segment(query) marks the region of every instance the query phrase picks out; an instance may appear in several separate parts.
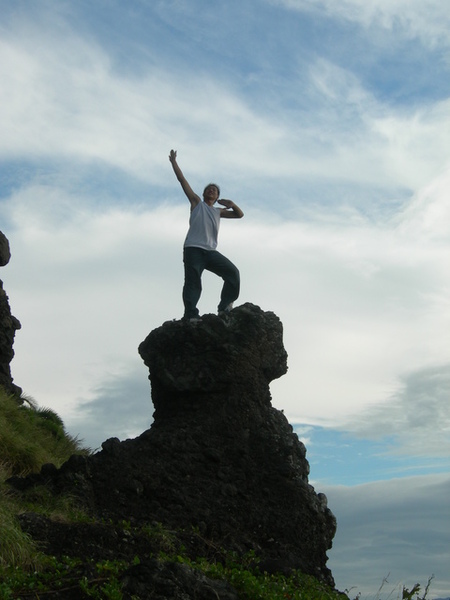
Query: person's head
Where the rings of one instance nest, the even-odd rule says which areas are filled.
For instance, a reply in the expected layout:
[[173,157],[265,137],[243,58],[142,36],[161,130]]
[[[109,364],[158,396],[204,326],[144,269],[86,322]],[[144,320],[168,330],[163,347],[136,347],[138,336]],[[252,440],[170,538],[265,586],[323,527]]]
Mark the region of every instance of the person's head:
[[204,189],[203,194],[203,199],[207,204],[211,205],[215,203],[218,199],[220,195],[220,188],[217,184],[213,183],[209,183]]

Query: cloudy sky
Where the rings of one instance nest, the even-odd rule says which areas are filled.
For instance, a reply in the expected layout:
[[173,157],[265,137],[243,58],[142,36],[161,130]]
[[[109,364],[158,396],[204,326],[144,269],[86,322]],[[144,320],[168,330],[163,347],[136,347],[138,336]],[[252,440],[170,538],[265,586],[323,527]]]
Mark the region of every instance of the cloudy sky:
[[[450,244],[450,9],[443,0],[132,0],[124,3],[117,0],[0,0],[0,228],[10,240],[13,260],[0,273],[14,314],[21,322],[11,367],[15,382],[40,404],[57,410],[72,433],[96,449],[106,437],[132,438],[150,426],[152,410],[147,373],[136,348],[151,330],[182,315],[182,248],[190,209],[167,160],[171,148],[177,149],[180,166],[197,192],[211,179],[246,212],[243,220],[222,222],[219,249],[238,265],[243,281],[239,303],[251,302],[276,313],[283,322],[290,372],[272,385],[273,405],[283,410],[307,447],[313,486],[326,493],[339,525],[329,562],[338,587],[372,599],[385,578],[384,592],[398,594],[401,585],[425,584],[434,573],[430,597],[450,596],[450,419],[449,270]],[[206,273],[200,312],[215,312],[220,288],[218,280]]]

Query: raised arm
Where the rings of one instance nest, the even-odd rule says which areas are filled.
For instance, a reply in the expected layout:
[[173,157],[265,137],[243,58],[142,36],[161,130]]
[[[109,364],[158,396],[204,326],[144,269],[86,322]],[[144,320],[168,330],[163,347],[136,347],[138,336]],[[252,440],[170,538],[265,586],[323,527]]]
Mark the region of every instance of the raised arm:
[[243,211],[236,205],[233,201],[225,199],[222,199],[217,202],[226,208],[222,209],[220,214],[221,218],[242,218],[244,215]]
[[193,210],[197,204],[201,201],[200,197],[193,191],[183,174],[176,160],[177,152],[173,150],[171,150],[169,155],[169,159],[172,165],[175,174],[179,182],[191,205],[191,210]]

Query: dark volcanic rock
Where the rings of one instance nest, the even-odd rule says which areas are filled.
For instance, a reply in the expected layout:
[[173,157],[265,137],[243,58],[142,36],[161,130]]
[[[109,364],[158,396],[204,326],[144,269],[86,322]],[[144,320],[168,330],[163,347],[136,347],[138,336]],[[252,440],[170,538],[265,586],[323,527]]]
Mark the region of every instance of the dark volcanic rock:
[[[282,340],[282,325],[277,316],[248,303],[233,310],[226,320],[211,314],[194,324],[182,321],[167,322],[152,332],[139,347],[139,352],[149,369],[155,413],[153,426],[138,438],[121,442],[113,438],[103,443],[101,452],[86,458],[74,456],[59,471],[47,466],[40,475],[13,481],[18,489],[44,482],[56,492],[76,494],[94,515],[115,523],[127,520],[135,525],[157,522],[170,529],[185,532],[184,544],[192,556],[205,556],[211,548],[231,550],[243,555],[252,549],[259,559],[261,568],[269,572],[285,572],[297,568],[333,586],[333,578],[326,564],[336,527],[335,518],[326,505],[326,499],[308,484],[309,467],[305,449],[282,412],[272,408],[269,383],[286,372],[286,353]],[[140,584],[138,575],[132,586]]]
[[139,347],[139,352],[150,372],[153,403],[156,409],[155,420],[161,416],[178,415],[189,407],[189,398],[202,403],[207,412],[218,405],[227,407],[239,400],[241,395],[251,391],[251,399],[259,404],[270,402],[268,383],[287,372],[287,355],[282,343],[282,325],[274,313],[264,312],[249,303],[236,309],[225,319],[205,314],[201,322],[192,324],[184,321],[172,321],[153,331]]
[[162,487],[169,495],[160,500],[161,489],[152,497],[166,507],[170,505],[168,518],[175,520],[174,514],[179,512],[195,526],[203,526],[209,536],[236,547],[257,549],[268,564],[283,564],[285,568],[295,567],[330,582],[332,577],[326,566],[326,552],[331,546],[337,524],[322,495],[318,495],[308,483],[309,465],[305,457],[306,452],[282,412],[272,408],[269,383],[286,372],[287,355],[282,342],[282,324],[276,316],[249,303],[233,310],[226,320],[207,314],[197,325],[174,320],[153,331],[138,348],[150,372],[155,421],[151,430],[144,435],[171,466]]
[[[3,283],[0,279],[0,384],[8,393],[20,396],[22,390],[13,383],[13,379],[11,375],[10,364],[14,356],[13,344],[16,330],[20,329],[21,325],[17,318],[12,316],[8,298],[3,288]],[[0,231],[0,266],[5,266],[9,261],[11,256],[9,246],[8,238]]]
[[0,230],[0,267],[3,266],[7,265],[11,257],[9,242],[6,236]]

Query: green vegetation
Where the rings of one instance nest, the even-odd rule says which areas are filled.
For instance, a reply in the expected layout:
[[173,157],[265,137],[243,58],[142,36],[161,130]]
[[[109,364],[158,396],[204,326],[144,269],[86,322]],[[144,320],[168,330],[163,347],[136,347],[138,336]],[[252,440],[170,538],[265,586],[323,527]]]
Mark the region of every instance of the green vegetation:
[[337,600],[347,597],[343,594],[335,591],[310,576],[297,572],[288,577],[281,574],[273,574],[261,573],[257,567],[251,567],[255,562],[255,557],[250,553],[247,557],[241,558],[228,554],[224,564],[219,562],[213,563],[203,560],[195,561],[193,565],[201,570],[206,575],[212,579],[226,579],[236,590],[242,594],[242,598],[250,600],[256,599],[267,600]]
[[81,590],[87,597],[97,600],[122,600],[123,597],[117,577],[123,572],[127,565],[120,561],[90,561],[89,569],[90,578],[83,574],[86,569],[81,560],[65,557],[59,560],[54,557],[46,557],[39,571],[28,571],[24,569],[14,569],[4,570],[0,580],[0,600],[7,600],[28,596],[34,598],[39,598],[39,594],[62,592],[72,590]]
[[38,408],[33,400],[24,398],[24,403],[20,406],[17,400],[0,390],[0,474],[17,475],[23,476],[40,470],[41,466],[46,463],[53,463],[58,467],[73,454],[87,451],[82,449],[79,441],[66,433],[62,420],[55,412],[47,408]]
[[[32,540],[22,531],[16,517],[20,512],[37,509],[43,511],[50,498],[28,504],[26,499],[17,500],[4,483],[7,478],[16,475],[24,476],[30,473],[39,471],[43,464],[51,462],[59,466],[73,454],[88,451],[82,449],[78,441],[66,433],[62,421],[58,415],[49,409],[39,409],[31,399],[25,399],[22,405],[15,397],[8,396],[0,387],[0,582],[6,568],[26,571],[39,568],[43,559]],[[47,512],[51,513],[60,510],[52,498],[53,508],[47,506]],[[68,508],[66,500],[62,510],[66,513]],[[7,597],[3,595],[0,586],[0,598]]]
[[[37,598],[77,590],[81,597],[97,600],[123,600],[120,578],[126,570],[142,561],[138,555],[129,560],[94,560],[84,557],[56,557],[43,554],[31,538],[22,531],[17,516],[26,512],[38,513],[59,522],[106,525],[87,516],[72,497],[54,497],[43,485],[22,494],[15,493],[5,482],[10,476],[39,472],[43,464],[52,463],[58,467],[74,453],[88,454],[89,450],[83,449],[78,440],[68,435],[59,416],[49,409],[39,409],[34,402],[28,399],[21,405],[13,398],[6,395],[0,390],[0,600],[11,600],[17,598]],[[130,535],[145,536],[151,548],[155,549],[151,556],[161,562],[180,563],[213,579],[224,579],[237,590],[242,600],[343,600],[347,596],[329,588],[310,576],[297,572],[289,577],[279,574],[271,575],[259,572],[257,557],[250,552],[245,558],[217,548],[212,554],[215,558],[198,557],[194,560],[189,557],[176,532],[167,530],[161,523],[152,523],[136,529],[127,521],[116,526]],[[418,583],[410,590],[403,588],[402,600],[425,600],[430,581],[421,596]],[[193,536],[200,535],[198,531],[192,531]]]

